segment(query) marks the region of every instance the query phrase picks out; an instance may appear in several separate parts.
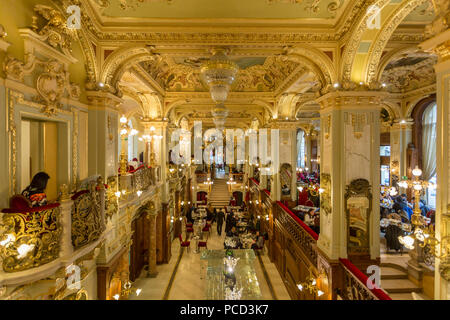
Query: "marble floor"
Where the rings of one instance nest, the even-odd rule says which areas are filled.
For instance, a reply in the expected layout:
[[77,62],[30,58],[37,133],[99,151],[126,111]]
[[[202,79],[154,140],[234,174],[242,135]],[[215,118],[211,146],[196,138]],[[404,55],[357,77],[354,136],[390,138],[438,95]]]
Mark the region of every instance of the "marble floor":
[[[168,264],[158,265],[158,275],[154,278],[147,278],[144,270],[140,278],[137,279],[133,285],[135,289],[139,288],[143,290],[138,297],[133,293],[129,297],[130,300],[205,300],[205,289],[206,280],[201,279],[200,267],[201,269],[200,254],[191,251],[180,252],[179,240],[172,241],[172,258]],[[289,295],[279,274],[274,264],[270,262],[266,251],[260,258],[255,260],[254,266],[260,287],[263,300],[290,300]],[[208,242],[208,249],[217,250],[223,249],[223,242],[224,232],[219,237],[214,224]]]

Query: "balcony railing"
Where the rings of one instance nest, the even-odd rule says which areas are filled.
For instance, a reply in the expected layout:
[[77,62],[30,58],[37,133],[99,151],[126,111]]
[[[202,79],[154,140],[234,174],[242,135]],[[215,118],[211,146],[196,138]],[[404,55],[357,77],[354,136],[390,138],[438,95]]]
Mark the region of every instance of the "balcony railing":
[[52,261],[58,258],[60,250],[60,241],[62,230],[60,223],[60,218],[61,212],[59,203],[54,203],[49,205],[35,208],[15,209],[4,209],[2,221],[3,231],[0,237],[0,252],[2,259],[2,266],[4,271],[8,273],[22,271],[43,265]]
[[[60,258],[67,262],[78,254],[76,250],[91,244],[95,246],[95,242],[101,238],[105,229],[105,186],[100,177],[95,177],[80,184],[86,189],[78,191],[71,197],[65,185],[61,188],[62,193],[60,203],[54,203],[40,207],[29,207],[29,203],[24,197],[16,195],[10,200],[11,208],[2,210],[0,233],[0,253],[3,271],[7,273],[14,273],[42,266],[41,275],[51,271],[55,264],[62,263]],[[50,268],[44,268],[48,263]]]
[[[392,300],[387,293],[383,290],[375,287],[371,280],[347,259],[342,259],[341,257],[340,262],[341,266],[344,272],[343,279],[343,288],[341,288],[340,293],[341,297],[345,300]],[[372,288],[371,290],[368,286],[369,282]]]
[[284,205],[281,202],[277,201],[276,212],[276,218],[284,228],[289,233],[299,246],[308,259],[313,265],[317,265],[317,243],[318,235],[296,216]]
[[105,228],[105,219],[104,215],[105,209],[105,192],[100,189],[99,185],[92,185],[90,190],[81,190],[71,197],[73,201],[72,212],[71,216],[72,220],[71,227],[71,233],[72,243],[75,249],[77,249],[89,244],[99,239]]

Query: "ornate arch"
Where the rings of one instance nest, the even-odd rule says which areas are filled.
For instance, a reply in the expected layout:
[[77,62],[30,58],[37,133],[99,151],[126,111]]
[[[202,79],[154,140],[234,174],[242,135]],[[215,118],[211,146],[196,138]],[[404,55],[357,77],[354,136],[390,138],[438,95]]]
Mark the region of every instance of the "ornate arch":
[[140,62],[145,61],[151,60],[154,56],[152,52],[152,48],[144,45],[135,46],[137,45],[131,45],[119,49],[113,52],[106,60],[104,64],[100,79],[108,88],[115,89],[115,83],[121,78],[123,74],[130,66]]
[[[293,59],[306,67],[316,74],[321,81],[323,86],[324,87],[337,81],[337,74],[332,61],[324,52],[318,49],[311,46],[299,45],[294,46],[296,47],[288,48],[286,53],[288,57]],[[311,57],[314,57],[314,60],[311,60]]]
[[364,82],[371,83],[377,80],[377,72],[379,63],[384,49],[386,45],[391,37],[393,33],[397,28],[400,23],[416,8],[428,0],[409,0],[403,4],[391,14],[373,42],[369,51],[367,60],[367,64],[363,72],[365,76]]
[[[375,5],[379,7],[383,11],[390,0],[375,0],[373,1],[368,1],[363,5],[361,9],[362,13],[359,18],[357,23],[354,26],[352,30],[349,34],[348,42],[345,48],[342,56],[341,71],[341,77],[343,82],[352,82],[352,72],[353,70],[355,57],[364,35],[368,29],[368,20],[370,16],[368,13],[368,9],[371,5]],[[364,79],[360,79],[361,82]]]

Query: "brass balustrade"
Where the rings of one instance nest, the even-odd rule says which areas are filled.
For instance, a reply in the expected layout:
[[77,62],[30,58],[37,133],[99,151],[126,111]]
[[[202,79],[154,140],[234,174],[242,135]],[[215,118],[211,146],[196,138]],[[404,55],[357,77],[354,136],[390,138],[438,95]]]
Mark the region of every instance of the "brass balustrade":
[[277,203],[275,212],[277,220],[283,228],[291,237],[294,243],[301,249],[303,253],[308,259],[312,265],[317,265],[317,235],[314,236],[314,232],[306,226],[307,225],[303,226],[293,217],[293,213],[291,213],[287,210],[279,203]]
[[75,249],[78,249],[99,239],[105,228],[104,216],[101,210],[105,210],[104,201],[105,194],[101,192],[100,185],[91,185],[90,190],[84,190],[77,192],[72,198],[73,202],[71,218],[72,216],[71,231],[72,243]]
[[60,223],[60,203],[56,203],[45,206],[20,210],[16,209],[4,209],[2,221],[3,232],[0,236],[0,254],[3,260],[2,265],[4,271],[9,273],[21,271],[37,267],[50,262],[58,258],[60,250],[60,238],[62,233],[62,229]]
[[384,291],[379,288],[375,288],[374,284],[371,283],[372,289],[367,286],[367,282],[371,282],[368,277],[355,267],[349,260],[345,259],[340,259],[340,265],[343,271],[343,284],[340,290],[340,296],[345,300],[392,300]]

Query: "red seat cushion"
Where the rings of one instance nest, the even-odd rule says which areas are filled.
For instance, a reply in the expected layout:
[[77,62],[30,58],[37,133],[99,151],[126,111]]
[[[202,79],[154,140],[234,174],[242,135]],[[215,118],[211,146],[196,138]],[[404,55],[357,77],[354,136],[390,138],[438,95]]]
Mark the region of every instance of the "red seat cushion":
[[188,228],[187,227],[186,232],[193,232],[194,231],[193,228]]
[[184,246],[182,247],[186,246],[190,246],[190,241],[185,241],[181,243],[181,246]]
[[203,228],[202,231],[207,232],[209,231],[209,227],[207,226]]
[[206,247],[207,246],[207,242],[199,241],[198,243],[198,247]]
[[16,209],[21,210],[31,208],[31,203],[27,198],[22,195],[13,195],[10,200],[9,205],[11,209]]

